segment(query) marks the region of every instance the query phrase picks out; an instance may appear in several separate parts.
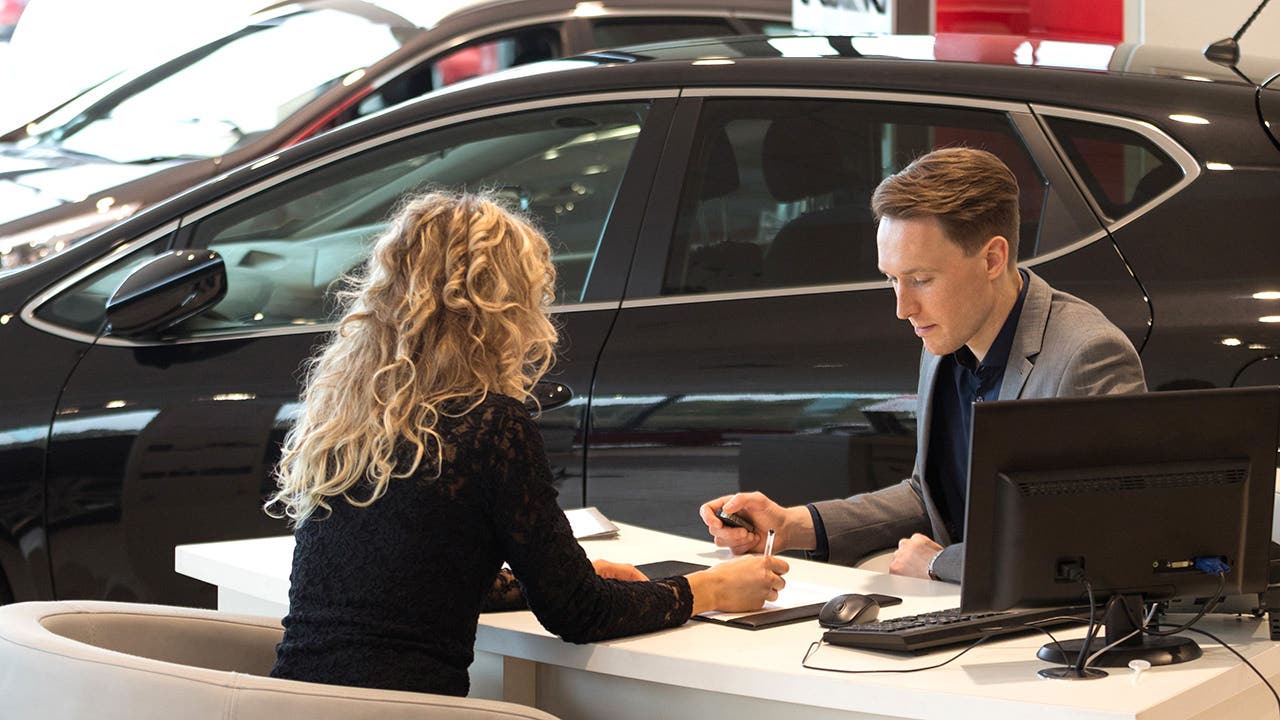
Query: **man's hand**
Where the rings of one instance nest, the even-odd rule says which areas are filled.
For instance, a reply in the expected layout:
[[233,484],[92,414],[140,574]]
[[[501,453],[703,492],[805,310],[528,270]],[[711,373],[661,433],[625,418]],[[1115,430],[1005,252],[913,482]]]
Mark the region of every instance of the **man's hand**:
[[911,537],[900,540],[889,567],[889,572],[892,574],[929,579],[928,569],[929,564],[938,553],[944,548],[926,535],[919,533],[914,533]]
[[621,563],[616,563],[601,559],[592,560],[593,567],[599,576],[606,578],[628,581],[647,581],[647,577],[633,565]]
[[[699,513],[716,545],[730,548],[732,553],[763,552],[768,529],[774,529],[776,533],[774,552],[792,549],[811,550],[815,545],[814,531],[808,508],[801,506],[785,509],[760,492],[746,492],[718,498],[703,504],[699,509]],[[742,516],[754,525],[755,532],[727,525],[715,515],[719,509]]]

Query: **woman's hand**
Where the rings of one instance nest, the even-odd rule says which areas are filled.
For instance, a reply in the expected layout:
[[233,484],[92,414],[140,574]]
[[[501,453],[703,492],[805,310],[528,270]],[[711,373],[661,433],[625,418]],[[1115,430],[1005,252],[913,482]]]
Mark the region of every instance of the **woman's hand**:
[[591,561],[597,574],[602,577],[626,581],[645,581],[649,579],[633,565],[621,563],[616,563],[601,559]]
[[753,555],[723,562],[709,569],[690,574],[688,578],[693,595],[693,614],[714,610],[729,612],[743,612],[757,610],[763,606],[765,602],[778,599],[778,592],[787,584],[783,576],[789,569],[788,562],[776,556]]

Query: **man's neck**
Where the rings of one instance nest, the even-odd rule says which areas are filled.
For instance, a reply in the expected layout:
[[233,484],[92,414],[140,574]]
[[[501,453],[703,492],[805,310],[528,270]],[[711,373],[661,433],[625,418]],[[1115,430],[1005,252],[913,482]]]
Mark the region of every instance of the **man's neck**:
[[996,295],[992,310],[981,332],[966,344],[979,364],[987,354],[1017,301],[1022,288],[1023,280],[1021,272],[1015,269],[1001,277],[995,286]]

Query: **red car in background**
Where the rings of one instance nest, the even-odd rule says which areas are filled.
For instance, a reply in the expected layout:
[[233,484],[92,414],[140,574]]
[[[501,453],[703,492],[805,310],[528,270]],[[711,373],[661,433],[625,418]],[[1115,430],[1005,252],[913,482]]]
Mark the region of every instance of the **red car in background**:
[[0,41],[8,41],[12,35],[14,28],[27,4],[27,0],[0,0]]
[[230,168],[261,158],[348,122],[453,83],[499,69],[608,47],[706,36],[751,35],[789,30],[790,0],[456,0],[342,0],[299,0],[275,4],[255,14],[241,27],[156,66],[123,73],[82,94],[43,119],[11,131],[0,128],[0,275],[12,274],[51,257],[101,229]]

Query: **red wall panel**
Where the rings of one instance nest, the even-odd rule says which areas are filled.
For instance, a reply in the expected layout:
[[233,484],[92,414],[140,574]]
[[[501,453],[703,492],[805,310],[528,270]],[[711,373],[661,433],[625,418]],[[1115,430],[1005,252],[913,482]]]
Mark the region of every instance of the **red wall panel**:
[[1020,35],[1033,38],[1114,44],[1123,42],[1124,0],[935,0],[936,33],[975,33]]

